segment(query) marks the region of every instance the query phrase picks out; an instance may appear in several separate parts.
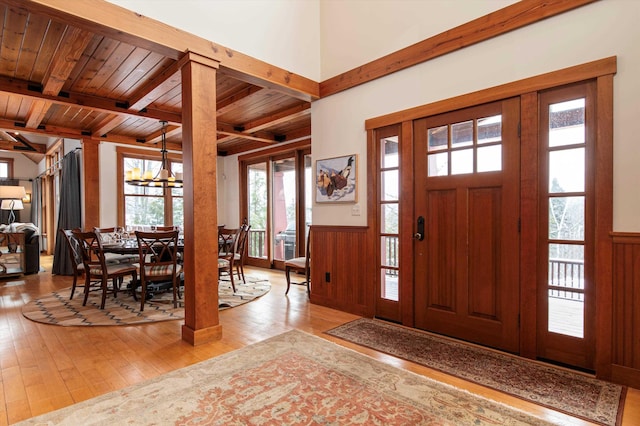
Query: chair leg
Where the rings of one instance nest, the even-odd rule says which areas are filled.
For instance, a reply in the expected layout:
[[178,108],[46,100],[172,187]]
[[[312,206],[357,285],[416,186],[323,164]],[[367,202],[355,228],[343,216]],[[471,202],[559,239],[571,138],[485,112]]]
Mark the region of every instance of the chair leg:
[[91,283],[89,274],[87,272],[86,274],[84,291],[84,295],[83,306],[86,306],[87,300],[88,302],[88,298],[90,287],[90,283]]
[[242,280],[246,285],[246,281],[244,271],[243,264],[241,263],[239,267],[240,267],[240,271],[242,275]]
[[74,273],[73,281],[72,286],[70,297],[70,300],[74,299],[73,298],[77,283],[77,274]]
[[104,309],[105,304],[106,302],[106,298],[108,290],[108,287],[107,280],[103,278],[101,282],[102,292],[102,297],[100,309]]
[[141,281],[141,292],[140,300],[141,302],[140,309],[141,313],[144,309],[144,306],[146,294],[146,282],[143,278]]
[[287,267],[285,267],[285,272],[287,284],[287,288],[285,292],[285,296],[289,292],[291,283],[290,278],[290,274],[291,268]]
[[177,300],[178,294],[178,287],[177,280],[176,276],[174,276],[172,281],[173,291],[173,302],[174,308],[177,308],[178,306],[178,298]]
[[236,289],[233,276],[234,275],[233,270],[231,267],[229,270],[229,274],[232,287],[234,294],[236,291]]

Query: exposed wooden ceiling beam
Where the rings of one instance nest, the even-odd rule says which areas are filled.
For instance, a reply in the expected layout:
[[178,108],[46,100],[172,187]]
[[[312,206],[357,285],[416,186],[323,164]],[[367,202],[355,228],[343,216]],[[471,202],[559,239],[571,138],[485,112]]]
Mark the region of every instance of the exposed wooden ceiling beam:
[[34,100],[27,114],[25,124],[27,128],[37,128],[40,124],[44,118],[48,110],[52,103],[44,100]]
[[216,114],[219,116],[227,112],[232,109],[237,107],[238,103],[243,100],[247,100],[250,96],[258,94],[266,89],[260,87],[254,86],[249,86],[217,102],[216,109]]
[[188,50],[220,62],[221,72],[231,73],[235,78],[278,91],[303,100],[310,101],[319,98],[319,83],[259,60],[171,26],[110,3],[100,0],[69,1],[65,0],[1,0],[5,4],[24,9],[32,13],[43,14],[85,30],[153,51],[177,60]]
[[268,116],[242,124],[245,129],[245,132],[256,132],[272,126],[280,124],[312,114],[311,113],[311,104],[303,104],[298,106],[277,112]]
[[[54,137],[63,137],[77,139],[88,139],[98,141],[105,141],[131,145],[138,146],[149,142],[139,142],[139,140],[133,137],[109,135],[107,137],[97,136],[93,136],[86,131],[77,129],[68,128],[57,126],[41,126],[36,129],[28,129],[29,133],[39,134]],[[21,132],[26,129],[22,126],[16,126],[14,121],[8,120],[0,119],[0,128]],[[168,149],[180,151],[182,150],[181,144],[171,143],[167,143]],[[42,144],[34,144],[34,146],[38,146]]]
[[[262,134],[254,133],[249,133],[239,132],[231,130],[221,130],[220,127],[217,131],[218,134],[221,134],[233,139],[239,138],[249,140],[256,141],[268,144],[278,143],[274,135],[270,134],[266,132],[262,132]],[[217,142],[219,144],[226,141],[225,139],[218,139]]]
[[92,129],[92,137],[101,137],[106,135],[112,130],[117,127],[124,122],[129,118],[127,115],[117,115],[113,116],[110,116],[106,118],[100,123]]
[[33,144],[29,145],[34,149],[28,151],[24,149],[26,147],[22,143],[18,142],[6,141],[0,141],[0,149],[13,152],[26,154],[31,153],[44,154],[46,151],[46,146],[43,144]]
[[60,43],[47,70],[43,79],[43,88],[42,93],[46,95],[52,95],[57,96],[62,89],[66,81],[81,57],[85,49],[91,41],[92,33],[75,27],[67,27]]
[[22,80],[0,77],[0,91],[4,92],[28,97],[37,100],[44,100],[63,105],[74,107],[86,107],[98,111],[147,118],[156,120],[167,121],[174,124],[180,124],[182,120],[181,114],[167,111],[162,111],[155,109],[146,109],[142,111],[134,111],[128,109],[128,102],[124,101],[97,97],[72,92],[58,95],[46,95],[42,93],[38,84]]
[[180,70],[183,65],[181,61],[177,61],[166,69],[159,75],[150,81],[142,88],[131,96],[129,100],[130,105],[129,110],[139,111],[145,108],[158,98],[161,95],[169,91],[169,89],[181,84],[181,75]]

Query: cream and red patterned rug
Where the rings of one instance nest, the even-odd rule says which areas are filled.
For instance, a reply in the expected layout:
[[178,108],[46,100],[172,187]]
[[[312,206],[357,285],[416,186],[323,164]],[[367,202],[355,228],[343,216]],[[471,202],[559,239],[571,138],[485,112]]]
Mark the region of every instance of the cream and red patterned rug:
[[425,377],[387,365],[349,349],[297,330],[292,331],[206,361],[163,375],[151,380],[24,421],[18,425],[48,424],[155,425],[179,424],[234,425],[518,425],[549,425],[545,421],[505,405],[494,402]]
[[[140,312],[140,302],[135,300],[129,292],[125,291],[119,292],[116,298],[109,294],[103,310],[99,309],[101,301],[101,292],[91,292],[86,307],[82,305],[84,295],[83,288],[76,289],[73,300],[69,300],[71,288],[67,288],[41,297],[31,301],[24,306],[22,310],[23,316],[37,322],[65,326],[101,326],[128,325],[180,319],[184,319],[184,308],[180,306],[174,309],[171,292],[157,294],[151,299],[146,301],[144,310]],[[220,280],[218,288],[220,310],[232,308],[259,298],[270,291],[271,287],[269,280],[259,277],[251,277],[247,276],[246,283],[236,282],[236,293],[232,291],[229,281]]]
[[626,387],[596,379],[591,376],[492,350],[381,321],[366,319],[358,319],[328,331],[330,335],[435,369],[521,398],[556,410],[600,424],[611,426],[618,424],[621,420]]

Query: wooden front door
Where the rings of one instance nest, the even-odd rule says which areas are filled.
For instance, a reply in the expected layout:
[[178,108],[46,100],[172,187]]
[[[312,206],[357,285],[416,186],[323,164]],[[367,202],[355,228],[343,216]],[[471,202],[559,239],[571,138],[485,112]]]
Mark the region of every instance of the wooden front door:
[[414,122],[415,152],[415,206],[414,221],[416,232],[414,256],[415,280],[415,327],[513,352],[519,352],[519,167],[520,161],[519,133],[520,103],[515,98],[421,119]]

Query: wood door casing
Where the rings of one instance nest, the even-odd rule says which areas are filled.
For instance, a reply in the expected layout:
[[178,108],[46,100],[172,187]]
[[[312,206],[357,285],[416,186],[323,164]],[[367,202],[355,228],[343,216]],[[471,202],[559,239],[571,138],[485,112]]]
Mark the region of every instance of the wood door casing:
[[[514,98],[502,101],[415,121],[414,130],[416,145],[415,220],[420,216],[425,216],[425,239],[415,242],[415,315],[417,327],[513,352],[519,351],[518,221],[519,217],[519,99]],[[427,129],[446,124],[496,115],[502,116],[502,169],[498,171],[429,177],[427,159]]]

